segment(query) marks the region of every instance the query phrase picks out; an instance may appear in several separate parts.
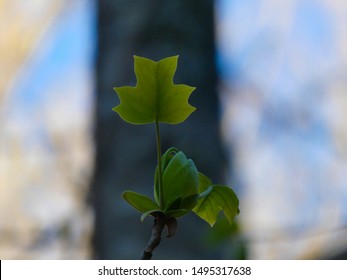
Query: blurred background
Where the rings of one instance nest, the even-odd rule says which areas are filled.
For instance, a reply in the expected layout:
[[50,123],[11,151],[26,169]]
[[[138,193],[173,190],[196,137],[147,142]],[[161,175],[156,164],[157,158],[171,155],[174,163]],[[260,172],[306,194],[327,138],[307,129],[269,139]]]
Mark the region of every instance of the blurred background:
[[170,239],[163,238],[161,245],[154,252],[154,259],[347,259],[347,251],[347,97],[347,2],[339,0],[246,0],[240,1],[218,0],[147,0],[143,1],[131,0],[69,0],[46,1],[0,0],[0,259],[137,259],[150,236],[152,219],[140,223],[140,215],[121,199],[121,192],[129,189],[152,195],[153,176],[156,163],[154,126],[130,126],[111,110],[119,101],[112,87],[136,84],[133,68],[133,54],[157,60],[173,55],[180,55],[175,81],[197,87],[189,102],[198,108],[183,125],[161,125],[163,150],[175,145],[194,160],[198,168],[215,182],[232,186],[240,198],[240,215],[230,229],[223,218],[213,229],[192,214],[179,219],[178,233]]

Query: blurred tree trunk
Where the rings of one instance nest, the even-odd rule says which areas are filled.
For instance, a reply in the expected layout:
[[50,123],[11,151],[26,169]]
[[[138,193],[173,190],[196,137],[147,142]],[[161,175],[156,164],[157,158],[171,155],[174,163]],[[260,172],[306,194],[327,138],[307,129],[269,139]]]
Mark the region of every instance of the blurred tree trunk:
[[[208,175],[213,181],[222,183],[225,161],[220,143],[218,117],[218,101],[216,93],[216,82],[214,34],[213,1],[192,0],[178,1],[167,0],[125,1],[120,0],[110,1],[97,1],[98,9],[98,52],[96,70],[97,83],[96,88],[95,138],[96,144],[95,172],[91,187],[91,197],[95,210],[95,228],[93,242],[95,258],[102,259],[138,259],[151,234],[152,217],[150,217],[142,224],[138,213],[121,199],[121,193],[127,189],[138,191],[152,196],[154,171],[156,164],[155,133],[154,125],[135,126],[125,123],[110,109],[119,103],[117,96],[112,90],[113,86],[134,85],[136,81],[133,69],[133,55],[144,56],[154,60],[158,60],[168,56],[180,54],[178,68],[174,81],[197,87],[190,99],[190,103],[198,108],[185,123],[176,126],[161,124],[163,151],[169,147],[174,146],[184,151],[188,157],[193,158],[199,170]],[[180,219],[177,234],[170,239],[163,238],[161,245],[154,252],[154,259],[195,259],[218,258],[206,249],[202,240],[203,232],[210,226],[191,214]]]

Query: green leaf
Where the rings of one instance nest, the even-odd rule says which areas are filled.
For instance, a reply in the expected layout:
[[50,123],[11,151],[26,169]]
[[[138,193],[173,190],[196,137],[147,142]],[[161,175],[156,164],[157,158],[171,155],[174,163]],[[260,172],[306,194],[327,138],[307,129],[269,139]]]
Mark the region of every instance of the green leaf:
[[232,189],[227,186],[217,185],[213,185],[208,187],[204,192],[200,194],[200,198],[197,204],[192,211],[196,213],[199,217],[203,219],[207,222],[212,226],[214,225],[218,217],[219,212],[223,211],[225,216],[229,222],[230,225],[235,216],[239,214],[239,201],[236,195]]
[[[162,156],[163,162],[162,164],[164,168],[163,173],[163,210],[173,210],[172,205],[178,198],[178,204],[173,206],[177,209],[180,209],[181,203],[183,203],[184,199],[189,197],[198,193],[198,172],[194,163],[191,159],[187,159],[187,158],[183,152],[176,150],[170,149]],[[159,197],[157,191],[155,191],[155,197]],[[157,190],[157,187],[154,188]]]
[[192,195],[197,193],[198,187],[198,172],[193,161],[191,159],[187,159],[184,153],[180,151],[174,156],[168,164],[163,174],[163,184],[164,188],[163,190],[164,202],[167,206],[172,201],[179,197],[184,197]]
[[[172,147],[166,151],[162,157],[162,161],[161,159],[162,165],[162,174],[163,174],[165,169],[167,166],[167,165],[174,156],[175,154],[179,152],[180,151],[176,148]],[[158,165],[155,171],[155,176],[154,183],[155,181],[154,188],[154,195],[155,199],[159,206],[160,199],[159,198],[159,188],[158,169]]]
[[134,55],[134,62],[135,74],[137,78],[137,83],[135,87],[126,86],[114,88],[120,99],[120,104],[112,109],[119,114],[121,118],[127,122],[134,124],[146,124],[156,122],[156,121],[165,123],[176,124],[184,121],[196,108],[188,104],[189,97],[195,88],[186,85],[173,83],[173,77],[176,71],[177,66],[178,56],[169,57],[156,62],[152,60]]
[[160,211],[159,207],[156,203],[146,196],[132,191],[124,191],[122,195],[123,199],[126,200],[129,204],[142,213],[145,213],[151,211]]

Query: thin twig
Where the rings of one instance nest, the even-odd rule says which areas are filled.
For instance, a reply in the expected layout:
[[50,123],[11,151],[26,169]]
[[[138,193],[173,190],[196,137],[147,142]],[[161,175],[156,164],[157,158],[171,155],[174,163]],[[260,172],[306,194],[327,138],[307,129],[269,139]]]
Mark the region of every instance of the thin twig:
[[152,253],[155,248],[160,244],[161,239],[161,235],[166,223],[166,218],[164,214],[159,212],[155,214],[155,217],[154,222],[152,228],[152,232],[151,237],[145,248],[142,253],[141,258],[143,260],[148,260],[152,258]]

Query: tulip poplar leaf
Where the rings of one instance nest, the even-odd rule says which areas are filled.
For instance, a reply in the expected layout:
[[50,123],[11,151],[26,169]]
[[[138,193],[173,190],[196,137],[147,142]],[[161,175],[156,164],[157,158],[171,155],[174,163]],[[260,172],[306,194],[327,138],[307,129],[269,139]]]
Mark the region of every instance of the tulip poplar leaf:
[[172,124],[177,124],[182,122],[197,109],[188,103],[188,99],[195,88],[184,84],[174,84],[173,79],[177,66],[178,56],[168,57],[156,62],[152,60],[134,55],[134,67],[137,83],[135,87],[128,86],[116,87],[114,88],[120,100],[120,104],[114,107],[113,111],[117,112],[124,121],[134,124],[147,124],[156,122],[160,122]]
[[191,210],[201,218],[213,226],[217,220],[219,214],[222,210],[230,225],[235,216],[239,214],[239,201],[236,195],[232,189],[227,186],[221,185],[212,185],[207,188],[204,192],[200,193],[200,198],[196,206]]

